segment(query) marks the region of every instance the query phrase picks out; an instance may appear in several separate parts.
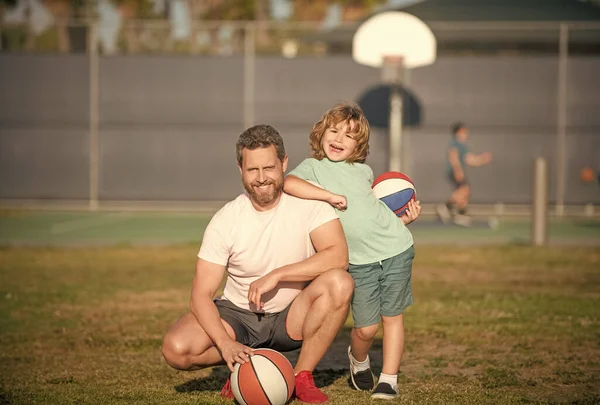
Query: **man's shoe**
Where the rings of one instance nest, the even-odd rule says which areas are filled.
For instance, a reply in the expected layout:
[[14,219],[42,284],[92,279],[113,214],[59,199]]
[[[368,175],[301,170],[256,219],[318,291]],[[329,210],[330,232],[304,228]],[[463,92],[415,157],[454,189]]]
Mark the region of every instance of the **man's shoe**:
[[230,377],[228,377],[226,382],[220,393],[220,396],[227,399],[235,399],[234,396],[234,395],[231,389]]
[[302,371],[295,376],[295,397],[299,400],[303,402],[310,403],[324,403],[328,402],[328,396],[321,392],[315,385],[313,377],[311,371],[304,370],[306,371]]
[[380,399],[391,400],[397,397],[398,393],[390,384],[382,382],[377,385],[371,396],[372,399]]
[[463,227],[471,227],[472,223],[472,220],[470,216],[462,214],[458,214],[454,216],[453,220],[456,225]]
[[357,371],[355,365],[354,367],[353,358],[351,352],[351,348],[349,345],[348,350],[348,355],[350,366],[350,370],[351,380],[353,385],[357,390],[362,391],[372,390],[374,386],[374,376],[372,372],[371,368],[361,371]]
[[436,211],[438,216],[442,222],[442,223],[446,224],[450,223],[452,219],[452,215],[449,209],[446,204],[438,204],[436,207]]

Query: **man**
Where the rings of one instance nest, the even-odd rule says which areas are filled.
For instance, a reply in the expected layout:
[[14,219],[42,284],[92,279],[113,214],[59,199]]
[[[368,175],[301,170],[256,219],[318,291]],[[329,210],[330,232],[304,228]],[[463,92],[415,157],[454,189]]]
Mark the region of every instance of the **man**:
[[[470,186],[466,176],[465,170],[467,165],[474,167],[488,164],[492,158],[492,154],[489,152],[478,154],[470,153],[466,144],[469,136],[469,130],[464,123],[458,122],[452,126],[452,139],[449,146],[447,154],[448,161],[447,166],[447,176],[454,190],[450,198],[445,205],[439,205],[437,208],[438,215],[443,222],[448,223],[451,219],[458,225],[467,227],[471,225],[471,218],[466,214],[470,196]],[[454,212],[456,207],[457,213]]]
[[[312,372],[330,345],[347,316],[354,283],[346,270],[348,266],[348,251],[341,224],[332,207],[322,202],[299,199],[283,193],[283,181],[288,161],[281,136],[272,126],[258,125],[243,131],[237,142],[237,160],[246,194],[241,195],[217,212],[206,229],[198,256],[191,294],[190,312],[182,316],[169,330],[164,339],[162,353],[169,365],[179,370],[193,370],[224,363],[233,371],[234,363],[246,363],[254,348],[267,347],[280,351],[301,350],[295,367],[296,381],[295,395],[299,400],[310,403],[323,403],[329,399],[314,384]],[[223,296],[212,301],[226,271],[227,278]],[[233,399],[228,380],[220,395]]]

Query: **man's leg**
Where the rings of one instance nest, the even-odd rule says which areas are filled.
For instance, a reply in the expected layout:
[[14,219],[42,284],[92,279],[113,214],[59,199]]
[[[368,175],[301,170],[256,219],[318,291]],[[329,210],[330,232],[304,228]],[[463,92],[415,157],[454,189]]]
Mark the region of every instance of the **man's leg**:
[[[202,328],[193,314],[187,313],[177,320],[170,328],[163,340],[162,353],[164,358],[170,366],[179,370],[196,370],[210,366],[224,364],[222,357],[207,334]],[[228,323],[222,321],[227,333],[235,340],[235,333]]]
[[287,332],[292,339],[303,340],[301,351],[295,368],[295,372],[306,370],[312,371],[324,355],[347,318],[349,306],[354,286],[352,278],[345,270],[331,270],[314,279],[298,296],[291,305],[286,324]]
[[467,209],[469,201],[470,193],[470,187],[468,184],[464,184],[455,191],[455,202],[458,213],[454,217],[454,222],[459,225],[467,227],[471,225],[471,218],[467,214]]
[[312,376],[312,372],[331,344],[340,328],[346,320],[354,286],[353,280],[345,270],[331,270],[314,279],[298,296],[291,305],[286,322],[287,333],[293,340],[303,340],[299,357],[294,370],[296,374],[296,383],[295,394],[300,401],[311,403],[320,403],[327,402],[328,397],[317,389]]

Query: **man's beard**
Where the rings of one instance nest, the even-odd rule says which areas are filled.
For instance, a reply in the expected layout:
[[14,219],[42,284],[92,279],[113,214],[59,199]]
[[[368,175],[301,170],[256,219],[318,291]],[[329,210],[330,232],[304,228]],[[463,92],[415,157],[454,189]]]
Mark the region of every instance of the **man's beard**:
[[[283,181],[268,180],[264,183],[259,183],[255,182],[250,184],[244,183],[243,182],[243,186],[250,196],[251,199],[255,201],[258,205],[262,206],[266,206],[274,201],[279,197],[283,190]],[[261,185],[274,185],[272,191],[267,193],[266,192],[260,193],[256,191],[255,187]]]

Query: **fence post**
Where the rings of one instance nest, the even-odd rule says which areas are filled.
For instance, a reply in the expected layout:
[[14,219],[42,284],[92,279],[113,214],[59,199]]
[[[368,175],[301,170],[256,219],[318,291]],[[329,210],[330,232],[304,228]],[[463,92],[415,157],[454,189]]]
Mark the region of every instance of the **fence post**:
[[244,129],[254,125],[255,113],[254,109],[255,105],[255,33],[256,31],[255,22],[248,22],[245,26],[244,57],[244,99],[243,116]]
[[568,44],[569,36],[568,25],[561,22],[559,32],[559,50],[558,73],[557,116],[557,149],[556,153],[557,161],[556,171],[557,175],[556,194],[556,214],[561,217],[564,213],[564,201],[566,186],[566,136],[567,114],[567,84],[568,62]]
[[545,158],[537,157],[534,162],[532,200],[532,220],[531,241],[533,246],[544,246],[547,242],[547,166]]
[[98,210],[99,168],[99,65],[98,44],[97,37],[98,33],[97,28],[97,21],[92,15],[88,20],[88,32],[89,36],[88,41],[89,69],[89,125],[89,204],[89,209],[93,211]]

